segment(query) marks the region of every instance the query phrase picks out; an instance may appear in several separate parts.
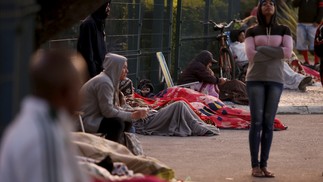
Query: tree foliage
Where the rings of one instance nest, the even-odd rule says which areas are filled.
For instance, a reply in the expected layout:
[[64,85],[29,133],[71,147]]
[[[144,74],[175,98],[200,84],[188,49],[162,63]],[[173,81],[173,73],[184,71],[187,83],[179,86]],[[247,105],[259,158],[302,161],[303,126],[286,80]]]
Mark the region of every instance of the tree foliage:
[[297,9],[294,9],[289,2],[288,2],[284,0],[278,0],[277,3],[277,19],[278,23],[288,26],[291,30],[293,38],[295,39],[296,37],[297,17]]

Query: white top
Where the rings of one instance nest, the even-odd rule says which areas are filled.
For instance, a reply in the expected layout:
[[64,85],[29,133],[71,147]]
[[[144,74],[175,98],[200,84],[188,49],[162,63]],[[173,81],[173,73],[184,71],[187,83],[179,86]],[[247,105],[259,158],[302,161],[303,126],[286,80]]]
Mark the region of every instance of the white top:
[[87,176],[83,175],[76,161],[74,145],[71,143],[69,129],[71,128],[69,124],[71,121],[66,112],[60,111],[55,113],[44,100],[34,97],[28,97],[23,101],[21,110],[15,119],[7,129],[3,137],[0,156],[0,182],[78,182],[89,181]]
[[237,41],[232,43],[231,42],[230,47],[232,54],[233,57],[236,62],[241,62],[248,61],[248,58],[246,54],[245,47],[245,43],[243,42],[241,43]]

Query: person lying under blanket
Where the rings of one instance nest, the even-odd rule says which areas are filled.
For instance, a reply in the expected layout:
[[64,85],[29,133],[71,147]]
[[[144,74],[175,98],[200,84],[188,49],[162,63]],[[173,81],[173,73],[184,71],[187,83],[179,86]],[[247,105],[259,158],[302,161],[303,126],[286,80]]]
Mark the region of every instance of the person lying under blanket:
[[[249,112],[242,109],[236,108],[232,108],[224,104],[219,98],[206,94],[201,93],[190,89],[176,86],[165,89],[156,94],[154,98],[149,98],[143,97],[137,93],[134,93],[132,87],[132,81],[128,78],[126,78],[127,81],[123,81],[120,86],[120,90],[125,96],[125,102],[133,107],[147,107],[158,110],[174,102],[180,101],[184,102],[205,122],[216,126],[221,129],[223,128],[230,129],[248,129],[250,126],[251,117]],[[276,118],[274,122],[274,126],[275,130],[285,130],[288,128],[280,120]],[[131,91],[126,93],[126,90]]]

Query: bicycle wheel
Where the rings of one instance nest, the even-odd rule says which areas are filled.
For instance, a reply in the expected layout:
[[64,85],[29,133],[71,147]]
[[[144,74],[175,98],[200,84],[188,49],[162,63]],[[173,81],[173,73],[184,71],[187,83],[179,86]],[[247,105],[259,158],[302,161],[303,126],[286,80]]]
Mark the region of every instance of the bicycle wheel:
[[227,49],[222,49],[220,50],[221,62],[222,62],[220,68],[220,76],[231,80],[235,79],[235,66],[234,61],[232,55],[232,53]]

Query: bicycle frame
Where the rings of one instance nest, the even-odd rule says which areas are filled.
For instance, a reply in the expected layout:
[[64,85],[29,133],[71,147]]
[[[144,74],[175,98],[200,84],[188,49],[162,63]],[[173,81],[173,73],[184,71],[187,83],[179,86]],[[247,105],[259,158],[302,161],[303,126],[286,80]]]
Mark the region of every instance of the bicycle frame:
[[233,23],[239,22],[239,20],[233,20],[228,24],[224,23],[218,24],[210,20],[209,22],[213,24],[214,31],[220,31],[220,32],[217,36],[218,43],[219,47],[219,67],[220,77],[225,77],[229,79],[235,79],[235,65],[233,57],[228,45],[227,40],[227,35],[224,33],[225,29],[229,28]]

